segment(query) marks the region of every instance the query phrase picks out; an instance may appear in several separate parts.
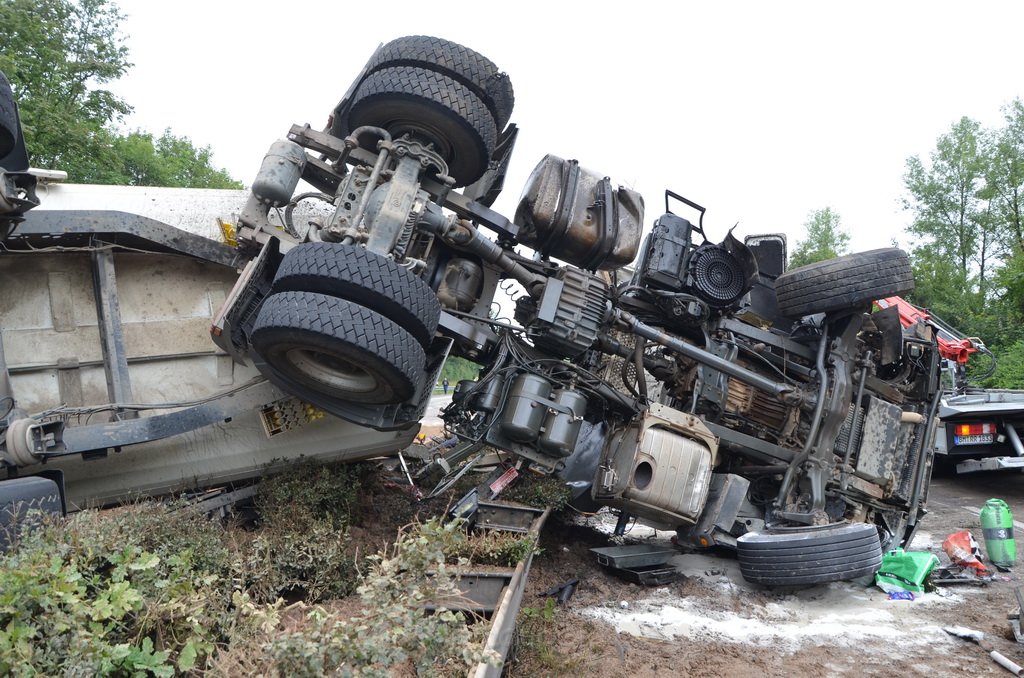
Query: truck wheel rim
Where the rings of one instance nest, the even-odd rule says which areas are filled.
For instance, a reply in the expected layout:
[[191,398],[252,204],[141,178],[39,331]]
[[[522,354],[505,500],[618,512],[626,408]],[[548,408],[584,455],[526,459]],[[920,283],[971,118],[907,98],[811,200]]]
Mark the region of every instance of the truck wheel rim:
[[302,347],[295,347],[286,351],[286,360],[309,379],[326,384],[335,389],[357,394],[374,392],[388,387],[382,381],[359,365],[342,357]]

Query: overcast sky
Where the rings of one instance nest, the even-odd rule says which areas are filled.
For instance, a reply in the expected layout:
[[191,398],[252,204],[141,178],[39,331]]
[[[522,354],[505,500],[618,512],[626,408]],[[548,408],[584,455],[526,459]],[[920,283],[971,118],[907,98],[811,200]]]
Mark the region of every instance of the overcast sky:
[[1021,36],[1024,26],[1024,2],[585,2],[312,2],[265,2],[120,0],[133,69],[112,88],[135,107],[126,125],[158,133],[166,127],[214,150],[214,162],[248,185],[252,181],[267,147],[295,122],[322,128],[328,114],[377,45],[402,35],[432,35],[459,42],[484,54],[510,75],[517,100],[512,119],[521,129],[505,192],[494,207],[511,217],[526,176],[546,152],[573,159],[644,195],[647,226],[664,210],[664,190],[669,189],[705,206],[707,235],[717,243],[738,222],[737,235],[785,231],[794,245],[811,210],[829,206],[839,213],[857,251],[890,245],[910,219],[900,206],[905,162],[910,155],[929,156],[938,136],[965,114],[989,126],[1001,125],[1003,105],[1023,94]]

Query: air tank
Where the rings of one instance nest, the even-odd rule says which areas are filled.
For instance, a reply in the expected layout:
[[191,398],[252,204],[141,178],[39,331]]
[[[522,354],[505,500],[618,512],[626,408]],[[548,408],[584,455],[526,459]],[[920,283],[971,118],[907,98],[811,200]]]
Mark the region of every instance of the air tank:
[[582,422],[582,417],[586,409],[587,401],[585,397],[577,391],[566,389],[559,389],[554,392],[552,400],[562,409],[567,409],[569,412],[550,409],[543,423],[543,432],[539,439],[539,446],[545,452],[552,455],[562,457],[569,456],[574,450]]
[[290,141],[280,140],[273,143],[265,156],[260,169],[252,185],[252,192],[260,202],[279,208],[289,203],[303,172],[306,162],[306,154],[302,147]]
[[551,385],[545,378],[529,373],[523,373],[516,377],[511,386],[504,410],[501,415],[501,431],[510,440],[522,443],[529,443],[536,440],[548,409],[547,403],[551,394]]
[[477,397],[474,409],[484,412],[491,413],[497,410],[501,400],[502,393],[505,383],[505,376],[501,374],[497,374],[489,379]]

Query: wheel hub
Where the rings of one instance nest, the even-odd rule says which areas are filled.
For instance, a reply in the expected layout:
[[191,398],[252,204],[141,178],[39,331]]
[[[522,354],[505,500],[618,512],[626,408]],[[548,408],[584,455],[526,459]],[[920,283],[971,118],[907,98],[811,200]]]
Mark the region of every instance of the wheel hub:
[[336,390],[358,394],[372,393],[388,387],[376,377],[356,363],[339,356],[303,347],[293,347],[285,353],[286,360],[309,379],[327,385]]

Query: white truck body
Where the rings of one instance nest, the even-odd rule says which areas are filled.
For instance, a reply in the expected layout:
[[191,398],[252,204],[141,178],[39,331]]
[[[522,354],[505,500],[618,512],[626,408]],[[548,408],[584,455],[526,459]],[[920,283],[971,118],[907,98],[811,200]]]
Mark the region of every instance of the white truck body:
[[[111,248],[98,238],[82,246],[33,246],[33,252],[15,245],[0,255],[0,320],[4,356],[17,406],[32,415],[59,407],[84,408],[111,403],[105,371],[92,252],[113,251],[116,293],[133,404],[192,404],[258,381],[235,396],[247,399],[245,410],[217,423],[145,443],[113,447],[99,454],[62,456],[18,471],[26,476],[46,467],[64,470],[69,509],[108,503],[141,494],[156,494],[235,481],[260,474],[270,465],[286,465],[301,457],[354,460],[393,452],[410,444],[419,427],[385,433],[326,416],[269,437],[260,410],[279,399],[305,421],[300,404],[264,382],[254,368],[236,363],[216,347],[209,336],[212,318],[237,278],[236,268],[176,253],[155,253],[122,246]],[[82,229],[99,216],[149,219],[222,245],[223,237],[218,219],[233,224],[232,214],[246,200],[246,191],[49,184],[38,189],[41,205],[28,218],[56,220],[62,229]],[[108,422],[112,413],[69,410],[61,414],[68,428]],[[140,418],[166,413],[174,408],[141,410]]]

